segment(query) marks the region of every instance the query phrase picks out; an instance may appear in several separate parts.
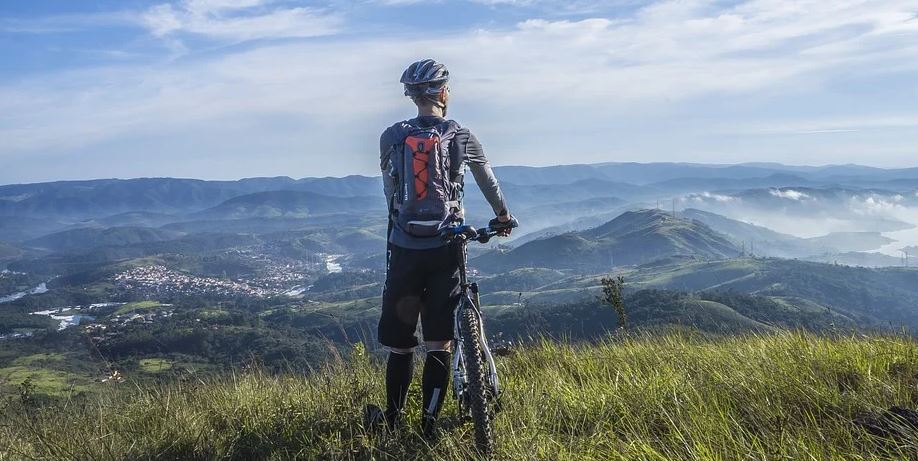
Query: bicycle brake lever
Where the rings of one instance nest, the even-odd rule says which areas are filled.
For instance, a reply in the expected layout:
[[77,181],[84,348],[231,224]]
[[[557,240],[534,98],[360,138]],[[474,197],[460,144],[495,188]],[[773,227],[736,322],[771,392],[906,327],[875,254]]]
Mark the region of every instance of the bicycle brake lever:
[[489,228],[486,228],[477,230],[477,237],[474,239],[480,243],[488,243],[491,237],[491,232]]
[[462,227],[460,233],[465,239],[470,240],[476,239],[480,232],[473,227],[467,225]]

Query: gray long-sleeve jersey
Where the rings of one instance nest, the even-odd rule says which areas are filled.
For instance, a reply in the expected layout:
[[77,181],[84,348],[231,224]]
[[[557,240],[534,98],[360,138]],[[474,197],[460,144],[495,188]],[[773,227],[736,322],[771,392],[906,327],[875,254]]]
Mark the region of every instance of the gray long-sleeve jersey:
[[[497,179],[494,175],[479,141],[467,128],[459,127],[449,147],[450,157],[460,159],[463,164],[459,170],[463,171],[466,165],[469,168],[479,188],[496,215],[509,212]],[[393,177],[389,174],[390,164],[389,156],[398,145],[404,142],[403,131],[399,127],[406,123],[411,125],[424,127],[436,125],[444,122],[444,118],[433,116],[422,116],[404,122],[400,122],[385,130],[380,139],[380,162],[385,196],[389,202],[391,220],[391,201],[397,186]],[[439,237],[423,238],[410,235],[402,231],[398,226],[390,225],[389,241],[398,246],[411,249],[428,249],[442,246],[443,242]]]

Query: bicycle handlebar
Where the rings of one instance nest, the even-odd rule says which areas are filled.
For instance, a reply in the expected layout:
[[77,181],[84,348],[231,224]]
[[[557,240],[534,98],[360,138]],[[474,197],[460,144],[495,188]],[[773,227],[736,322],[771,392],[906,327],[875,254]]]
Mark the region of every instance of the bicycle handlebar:
[[461,224],[455,225],[444,226],[440,231],[441,238],[448,241],[458,239],[462,241],[476,241],[480,243],[487,243],[492,237],[496,236],[500,233],[488,227],[478,229],[470,225]]

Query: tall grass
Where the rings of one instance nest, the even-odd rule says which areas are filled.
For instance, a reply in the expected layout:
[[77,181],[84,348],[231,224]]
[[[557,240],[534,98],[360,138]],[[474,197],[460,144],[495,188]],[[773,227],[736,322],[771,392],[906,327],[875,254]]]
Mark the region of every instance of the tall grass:
[[[497,459],[614,460],[918,459],[918,439],[913,432],[902,432],[889,439],[870,434],[854,421],[896,405],[914,408],[918,403],[918,344],[902,337],[819,337],[804,333],[710,339],[684,334],[614,338],[597,345],[574,345],[544,341],[520,350],[498,362],[504,386],[504,410],[496,419]],[[0,428],[0,459],[186,459],[190,460],[309,459],[470,459],[473,436],[469,427],[446,420],[447,431],[436,446],[428,446],[416,431],[420,386],[413,387],[409,423],[404,431],[395,435],[368,433],[361,427],[361,411],[365,403],[383,401],[381,365],[359,352],[354,357],[307,377],[275,376],[254,372],[203,382],[190,382],[108,393],[89,402],[28,412],[9,407]],[[445,415],[456,413],[450,401]]]

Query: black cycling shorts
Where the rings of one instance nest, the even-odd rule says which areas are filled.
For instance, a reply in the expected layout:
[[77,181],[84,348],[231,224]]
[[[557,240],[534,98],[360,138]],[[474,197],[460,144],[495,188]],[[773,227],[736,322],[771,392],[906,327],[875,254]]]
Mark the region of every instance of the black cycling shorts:
[[458,304],[460,292],[459,257],[457,243],[438,248],[418,250],[404,248],[389,244],[387,259],[387,277],[383,295],[382,310],[378,328],[378,340],[382,345],[397,348],[411,348],[418,345],[419,341],[415,334],[420,316],[424,341],[443,341],[452,340],[454,335],[454,309]]

